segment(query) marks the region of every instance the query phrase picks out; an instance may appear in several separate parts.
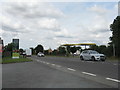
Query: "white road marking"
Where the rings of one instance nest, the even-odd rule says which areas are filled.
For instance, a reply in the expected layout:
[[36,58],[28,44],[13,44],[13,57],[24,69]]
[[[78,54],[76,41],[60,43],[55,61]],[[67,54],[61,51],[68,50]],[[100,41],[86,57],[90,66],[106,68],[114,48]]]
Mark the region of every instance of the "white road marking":
[[51,64],[47,62],[46,64]]
[[76,71],[76,70],[71,68],[67,68],[67,69],[72,71]]
[[81,72],[84,74],[91,75],[92,76],[96,76],[96,75],[91,73],[85,72]]
[[43,61],[42,63],[47,63]]
[[118,64],[114,64],[112,65],[116,65]]
[[56,65],[56,67],[62,67],[60,65]]
[[105,78],[108,80],[115,81],[116,82],[120,82],[119,80],[110,78]]
[[54,64],[50,64],[54,66],[56,65]]

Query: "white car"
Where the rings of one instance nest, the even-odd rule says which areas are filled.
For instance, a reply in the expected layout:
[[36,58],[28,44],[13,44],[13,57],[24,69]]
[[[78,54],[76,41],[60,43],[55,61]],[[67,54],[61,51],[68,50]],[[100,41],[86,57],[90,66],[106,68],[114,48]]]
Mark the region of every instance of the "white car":
[[37,56],[42,57],[44,57],[44,54],[41,52],[40,51],[37,55]]
[[92,50],[87,50],[83,51],[80,55],[80,59],[83,60],[90,60],[97,61],[95,60],[99,61],[102,60],[100,61],[105,61],[106,57],[104,54],[101,54],[96,51]]

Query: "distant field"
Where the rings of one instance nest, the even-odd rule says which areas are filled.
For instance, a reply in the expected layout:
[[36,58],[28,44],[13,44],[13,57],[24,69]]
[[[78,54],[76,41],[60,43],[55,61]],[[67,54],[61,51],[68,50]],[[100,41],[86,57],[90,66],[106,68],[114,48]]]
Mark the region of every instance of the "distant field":
[[9,63],[13,63],[26,62],[33,61],[31,59],[25,58],[21,58],[21,57],[17,59],[13,59],[10,57],[7,57],[3,58],[1,61],[0,59],[0,63],[5,64]]

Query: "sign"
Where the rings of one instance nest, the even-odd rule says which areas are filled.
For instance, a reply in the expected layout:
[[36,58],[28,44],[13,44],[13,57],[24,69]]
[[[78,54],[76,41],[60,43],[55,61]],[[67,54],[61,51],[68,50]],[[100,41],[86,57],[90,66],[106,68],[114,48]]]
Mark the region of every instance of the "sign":
[[19,58],[19,39],[13,39],[13,49],[12,58]]

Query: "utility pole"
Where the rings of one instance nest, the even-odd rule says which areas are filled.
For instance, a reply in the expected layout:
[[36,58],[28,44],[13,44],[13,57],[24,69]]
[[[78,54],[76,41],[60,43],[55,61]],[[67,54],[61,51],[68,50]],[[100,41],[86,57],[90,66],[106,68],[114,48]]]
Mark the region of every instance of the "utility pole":
[[113,55],[115,58],[115,44],[113,42]]

